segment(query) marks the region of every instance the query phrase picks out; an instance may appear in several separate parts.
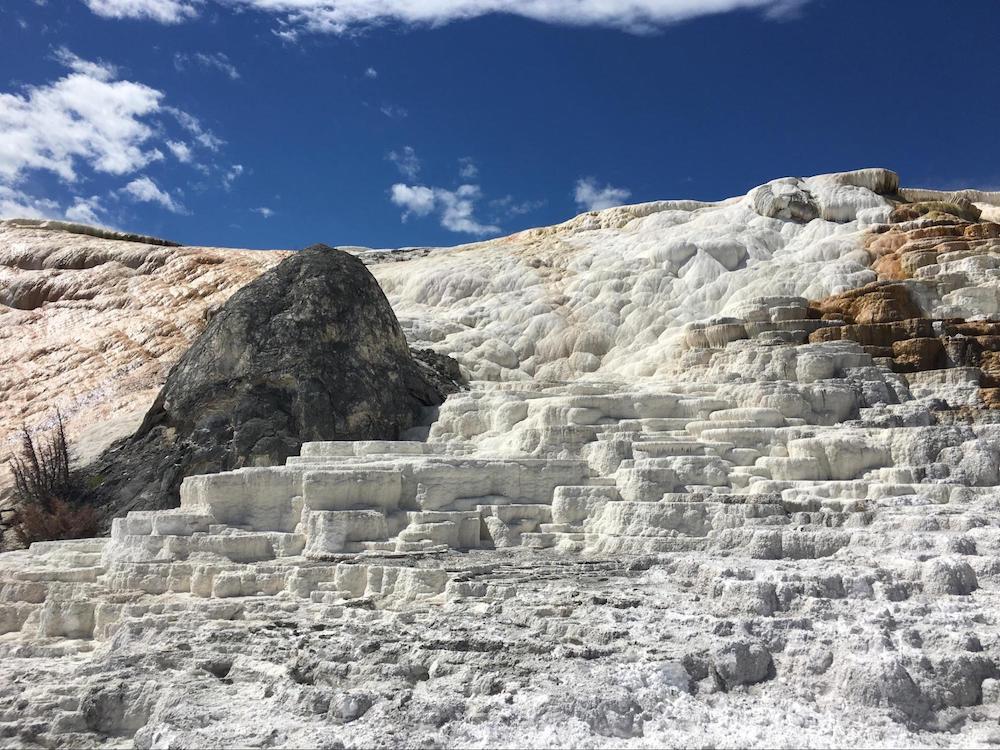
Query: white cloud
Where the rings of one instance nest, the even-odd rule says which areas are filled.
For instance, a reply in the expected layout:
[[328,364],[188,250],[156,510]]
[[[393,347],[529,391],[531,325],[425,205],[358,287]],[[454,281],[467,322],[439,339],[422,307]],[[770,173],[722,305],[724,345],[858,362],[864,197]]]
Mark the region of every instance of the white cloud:
[[507,195],[500,198],[491,200],[489,206],[498,212],[508,216],[518,216],[531,213],[543,207],[547,203],[543,200],[516,202],[512,195]]
[[121,190],[138,202],[146,202],[158,204],[170,211],[176,213],[184,213],[184,208],[169,193],[160,189],[152,179],[146,176],[142,176],[131,181]]
[[79,73],[101,81],[107,81],[117,77],[118,72],[116,67],[104,61],[89,61],[79,57],[63,45],[56,49],[53,54],[54,59],[75,73]]
[[191,54],[181,53],[176,53],[174,57],[174,64],[176,69],[182,71],[192,64],[196,64],[202,67],[218,70],[234,81],[241,77],[239,72],[226,55],[220,51],[216,53],[195,53]]
[[481,194],[479,186],[470,184],[463,184],[453,191],[438,187],[397,183],[392,186],[390,195],[393,203],[405,209],[401,220],[406,221],[411,215],[426,216],[433,212],[438,215],[441,226],[453,232],[481,235],[498,233],[501,229],[495,225],[481,223],[474,217],[475,205]]
[[402,119],[408,117],[409,113],[406,108],[396,105],[387,103],[380,106],[380,111],[387,117],[391,119]]
[[102,225],[103,221],[99,215],[104,212],[101,200],[98,196],[91,196],[88,198],[76,197],[72,206],[64,212],[65,218],[71,221],[93,225]]
[[[514,15],[546,23],[576,26],[595,26],[615,28],[634,33],[647,33],[690,18],[742,9],[760,10],[766,18],[781,19],[790,17],[809,0],[215,0],[224,5],[239,5],[277,15],[282,25],[279,35],[291,39],[301,31],[343,34],[366,28],[396,23],[420,26],[436,26],[495,13]],[[149,18],[166,23],[175,23],[194,16],[202,0],[84,0],[93,11],[107,17],[126,18]]]
[[190,163],[193,157],[192,152],[187,143],[169,140],[165,142],[169,149],[177,160],[183,163]]
[[49,85],[28,87],[23,94],[0,94],[0,182],[13,183],[29,170],[43,170],[53,172],[66,182],[74,182],[81,163],[99,172],[117,175],[133,172],[163,157],[162,152],[149,144],[156,134],[150,118],[160,110],[162,92],[139,83],[112,80],[114,68],[97,63],[88,63],[63,50],[59,55],[71,68],[71,73]]
[[[176,198],[140,172],[153,163],[162,160],[167,150],[182,162],[192,163],[194,155],[190,143],[170,139],[162,116],[168,112],[193,136],[192,143],[216,151],[223,142],[200,125],[198,119],[180,109],[163,106],[164,93],[140,83],[118,79],[119,71],[108,62],[84,60],[63,46],[53,51],[53,57],[68,68],[67,74],[51,83],[27,87],[16,93],[0,93],[0,215],[67,219],[92,224],[103,224],[102,215],[106,213],[101,196],[76,194],[76,186],[88,184],[99,173],[131,180],[124,188],[108,190],[104,197],[127,195],[138,201],[151,202],[176,212],[185,211]],[[25,193],[20,186],[40,172],[54,174],[71,192],[62,202]]]
[[200,145],[211,151],[218,151],[225,142],[209,130],[204,129],[197,117],[174,107],[164,107],[164,111],[172,115],[184,129],[188,131]]
[[59,204],[52,200],[35,198],[21,193],[7,186],[0,185],[0,218],[19,218],[40,219],[59,218],[62,213]]
[[379,76],[377,70],[372,67],[369,67],[365,70],[364,75],[365,77],[371,79],[375,79]]
[[412,186],[400,183],[392,185],[391,192],[391,199],[394,204],[406,208],[406,212],[402,215],[402,220],[406,221],[410,215],[424,216],[428,214],[434,209],[435,201],[435,194],[434,189],[425,186],[417,185]]
[[111,226],[102,215],[106,213],[101,197],[94,195],[88,197],[74,196],[71,205],[64,210],[57,201],[28,195],[9,186],[0,185],[0,218],[56,219],[107,227]]
[[177,23],[195,17],[198,12],[199,0],[84,0],[88,7],[97,15],[109,18],[119,18],[148,19],[168,24]]
[[475,179],[478,175],[479,172],[478,167],[471,157],[461,157],[459,160],[459,175],[464,179]]
[[386,158],[394,163],[401,175],[411,180],[415,180],[420,171],[421,163],[414,150],[411,146],[405,146],[399,151],[391,151],[387,154]]
[[226,190],[231,189],[233,182],[243,174],[245,170],[242,164],[233,164],[226,172],[223,176],[223,185]]
[[258,214],[264,218],[267,219],[271,218],[276,212],[270,208],[266,207],[259,207],[251,209],[251,211]]
[[607,184],[601,188],[593,177],[581,178],[576,182],[574,198],[579,208],[586,211],[601,210],[614,206],[623,204],[631,195],[631,191],[624,188],[614,187]]

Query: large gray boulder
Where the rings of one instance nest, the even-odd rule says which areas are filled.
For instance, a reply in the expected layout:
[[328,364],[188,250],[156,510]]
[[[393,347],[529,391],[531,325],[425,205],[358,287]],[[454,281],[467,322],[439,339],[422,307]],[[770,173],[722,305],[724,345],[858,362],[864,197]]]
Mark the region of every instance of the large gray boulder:
[[139,430],[104,453],[90,468],[104,514],[109,518],[137,509],[159,509],[177,506],[183,477],[255,465],[274,465],[297,453],[303,441],[396,439],[456,387],[454,361],[421,353],[421,362],[413,357],[387,299],[363,263],[352,255],[324,246],[315,246],[293,255],[234,294],[215,315],[206,329],[174,367]]

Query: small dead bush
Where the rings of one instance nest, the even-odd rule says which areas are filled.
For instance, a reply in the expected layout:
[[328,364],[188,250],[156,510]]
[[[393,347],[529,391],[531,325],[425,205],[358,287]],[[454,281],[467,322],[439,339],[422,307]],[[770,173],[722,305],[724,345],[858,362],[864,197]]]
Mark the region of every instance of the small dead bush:
[[99,524],[98,514],[92,502],[85,476],[73,468],[71,454],[61,414],[57,413],[57,423],[46,439],[36,438],[24,427],[22,431],[20,451],[9,460],[14,482],[12,506],[5,510],[0,529],[0,544],[4,537],[12,538],[17,545],[25,547],[36,541],[60,540],[91,537],[97,535]]

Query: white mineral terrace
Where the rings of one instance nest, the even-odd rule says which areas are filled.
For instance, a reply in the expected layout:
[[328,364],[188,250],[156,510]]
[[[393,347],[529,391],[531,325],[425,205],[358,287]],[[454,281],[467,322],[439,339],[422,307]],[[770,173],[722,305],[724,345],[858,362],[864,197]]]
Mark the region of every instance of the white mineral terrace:
[[[802,342],[830,322],[808,314],[807,303],[875,280],[861,230],[888,217],[895,176],[880,169],[800,180],[780,180],[718,205],[679,201],[613,209],[504,239],[372,267],[413,343],[455,355],[474,379],[470,389],[447,398],[432,424],[397,442],[309,443],[285,465],[187,478],[178,509],[116,518],[110,538],[39,544],[0,558],[0,745],[53,747],[686,746],[1000,746],[1000,418],[983,406],[980,368],[960,366],[901,375],[853,341]],[[1000,237],[936,256],[906,280],[925,318],[996,319],[1000,314]],[[997,218],[1000,196],[978,195],[984,214]]]
[[[964,739],[996,740],[996,644],[1000,558],[997,479],[1000,425],[921,426],[903,379],[881,371],[855,343],[773,347],[775,355],[794,354],[838,378],[748,385],[663,384],[638,388],[609,384],[474,387],[447,400],[426,441],[310,443],[287,465],[188,478],[179,510],[132,513],[114,522],[111,538],[41,544],[0,558],[0,625],[8,679],[21,681],[24,699],[49,707],[39,739],[71,744],[89,732],[159,746],[263,741],[265,727],[293,745],[338,737],[349,743],[391,742],[660,744],[761,742],[770,720],[747,705],[750,698],[785,702],[774,720],[799,722],[787,742],[948,742],[948,737],[889,722],[885,711],[919,722],[931,711],[969,721]],[[305,647],[294,659],[276,643],[278,625],[296,629],[302,645],[323,634],[347,648],[333,673],[304,679],[294,669],[320,670],[328,644]],[[156,653],[164,666],[123,691],[108,686],[108,673]],[[860,409],[849,376],[899,393],[903,406]],[[213,705],[198,721],[178,711],[194,688]],[[560,736],[537,726],[522,702],[543,701]],[[521,651],[532,642],[529,672],[493,654],[494,649]],[[3,711],[4,726],[24,731],[15,701]],[[912,426],[878,427],[887,410],[908,419]],[[484,641],[476,646],[448,643],[458,632]],[[950,383],[935,395],[962,399],[961,387]],[[400,689],[424,708],[397,705]],[[517,720],[501,719],[512,703],[520,706]],[[458,720],[475,705],[483,720]],[[853,410],[861,419],[831,428]]]

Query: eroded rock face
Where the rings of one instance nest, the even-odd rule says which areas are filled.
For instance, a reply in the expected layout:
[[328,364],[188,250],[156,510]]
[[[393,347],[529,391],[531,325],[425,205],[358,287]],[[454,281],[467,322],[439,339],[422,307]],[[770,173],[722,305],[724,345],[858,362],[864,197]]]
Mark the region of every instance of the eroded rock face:
[[[90,461],[113,442],[134,432],[175,362],[206,327],[209,317],[237,290],[285,258],[286,251],[237,251],[192,247],[173,247],[152,238],[97,232],[89,234],[28,222],[0,222],[0,452],[5,457],[21,424],[33,430],[51,426],[57,408],[61,411],[72,443],[83,461]],[[5,484],[6,460],[0,461],[0,485]]]
[[815,308],[821,316],[831,320],[842,320],[847,323],[864,325],[890,323],[914,319],[921,316],[920,308],[915,304],[907,287],[901,284],[875,282],[860,288],[829,297],[815,303]]
[[179,486],[184,477],[241,467],[279,465],[306,441],[341,439],[396,439],[422,419],[424,409],[441,403],[448,391],[430,381],[433,371],[416,363],[383,293],[360,260],[327,246],[316,246],[289,256],[282,263],[238,291],[213,317],[210,325],[173,368],[138,432],[102,455],[89,470],[100,484],[99,501],[110,519],[128,510],[166,508],[177,504]]

